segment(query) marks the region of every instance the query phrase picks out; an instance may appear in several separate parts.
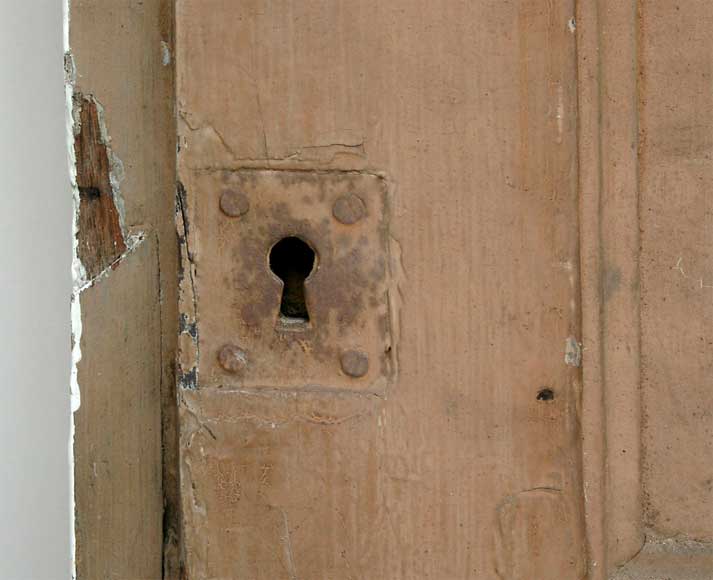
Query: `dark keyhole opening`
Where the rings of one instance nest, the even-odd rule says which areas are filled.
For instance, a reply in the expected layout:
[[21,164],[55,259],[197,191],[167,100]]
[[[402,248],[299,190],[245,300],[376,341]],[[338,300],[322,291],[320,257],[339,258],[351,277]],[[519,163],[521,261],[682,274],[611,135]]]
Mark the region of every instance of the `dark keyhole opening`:
[[272,247],[269,257],[269,264],[271,269],[283,282],[283,288],[280,309],[280,313],[283,318],[299,322],[309,322],[309,315],[305,298],[305,281],[312,271],[315,263],[315,252],[307,243],[296,237],[285,237]]

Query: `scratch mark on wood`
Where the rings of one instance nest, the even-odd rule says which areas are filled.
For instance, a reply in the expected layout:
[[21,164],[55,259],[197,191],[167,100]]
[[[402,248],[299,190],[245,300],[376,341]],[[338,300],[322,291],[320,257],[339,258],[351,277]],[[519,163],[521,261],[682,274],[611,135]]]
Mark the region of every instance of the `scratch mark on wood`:
[[290,530],[288,517],[286,511],[281,509],[284,528],[284,534],[283,539],[288,570],[290,576],[290,580],[298,580],[292,551]]

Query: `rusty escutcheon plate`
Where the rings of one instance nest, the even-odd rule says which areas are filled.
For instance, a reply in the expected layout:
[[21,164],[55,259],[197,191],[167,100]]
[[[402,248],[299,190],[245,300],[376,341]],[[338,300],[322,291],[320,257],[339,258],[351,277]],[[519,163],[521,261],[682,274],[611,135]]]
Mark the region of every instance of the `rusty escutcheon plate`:
[[[326,388],[378,392],[387,385],[393,371],[389,300],[389,245],[387,189],[383,178],[370,174],[346,172],[242,170],[234,171],[213,171],[195,174],[189,194],[193,200],[191,238],[194,267],[199,360],[198,387],[304,389]],[[273,248],[281,247],[281,267],[291,269],[290,260],[300,260],[299,251],[314,251],[312,268],[304,283],[287,281],[291,292],[283,306],[284,281],[273,271],[278,269]],[[302,287],[307,316],[297,316],[291,307],[298,287]]]

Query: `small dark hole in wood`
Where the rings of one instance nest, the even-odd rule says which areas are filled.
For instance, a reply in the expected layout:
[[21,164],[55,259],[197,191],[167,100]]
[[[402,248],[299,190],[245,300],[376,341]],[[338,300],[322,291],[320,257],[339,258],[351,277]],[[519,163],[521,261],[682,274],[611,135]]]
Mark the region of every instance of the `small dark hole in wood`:
[[536,399],[539,401],[549,401],[554,400],[555,396],[554,391],[549,388],[542,388],[538,393]]
[[269,265],[274,274],[284,282],[280,308],[280,315],[286,319],[304,322],[310,321],[305,296],[305,282],[315,266],[315,252],[307,243],[297,237],[291,236],[282,239],[272,247],[269,257]]

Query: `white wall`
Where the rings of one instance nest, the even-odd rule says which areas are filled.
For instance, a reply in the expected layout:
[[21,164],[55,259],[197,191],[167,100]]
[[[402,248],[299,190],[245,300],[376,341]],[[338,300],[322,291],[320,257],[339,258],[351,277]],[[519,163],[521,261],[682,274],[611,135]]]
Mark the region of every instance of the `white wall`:
[[70,501],[68,447],[70,407],[69,394],[70,349],[71,231],[72,213],[65,134],[65,100],[63,84],[62,0],[0,0],[0,203],[0,377],[0,580],[70,578]]

